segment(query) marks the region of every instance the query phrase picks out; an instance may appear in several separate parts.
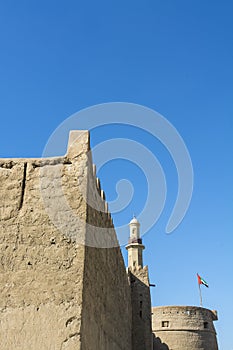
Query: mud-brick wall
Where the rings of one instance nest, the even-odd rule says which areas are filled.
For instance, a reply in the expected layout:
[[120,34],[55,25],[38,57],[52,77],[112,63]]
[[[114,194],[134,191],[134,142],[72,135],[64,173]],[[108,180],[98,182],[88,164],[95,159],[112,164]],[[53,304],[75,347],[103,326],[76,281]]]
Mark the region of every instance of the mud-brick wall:
[[148,271],[148,267],[135,266],[129,268],[128,272],[130,283],[132,306],[132,348],[134,350],[152,350],[152,340],[151,317],[151,301],[150,292]]
[[[103,190],[101,190],[100,182],[91,171],[89,171],[88,184],[88,197],[87,222],[84,275],[83,302],[83,307],[81,331],[82,350],[94,349],[109,350],[131,350],[131,329],[132,325],[131,310],[131,304],[129,284],[123,259],[116,235],[108,209]],[[92,167],[91,157],[89,157],[89,167]]]
[[[37,350],[93,349],[98,347],[91,345],[99,338],[100,349],[127,349],[128,335],[130,325],[124,330],[125,324],[118,323],[120,317],[128,318],[128,305],[127,282],[125,278],[123,262],[119,249],[90,249],[84,246],[88,236],[87,220],[90,213],[86,200],[88,196],[88,173],[91,167],[89,153],[89,132],[73,132],[70,137],[67,155],[59,158],[39,159],[0,159],[0,350]],[[98,205],[94,217],[99,222],[100,218],[106,219],[103,224],[113,225],[108,213],[98,215]],[[87,327],[86,321],[94,317],[88,312],[95,312],[94,322]],[[119,333],[123,335],[123,340],[115,347]],[[112,288],[116,281],[120,284],[121,289]],[[113,332],[112,327],[120,329]],[[111,323],[108,322],[111,314]]]
[[[75,236],[63,234],[51,221],[45,209],[41,186],[47,189],[44,194],[52,202],[56,203],[54,210],[57,216],[63,209],[59,205],[62,194],[57,188],[60,176],[64,193],[74,212],[78,212],[82,218],[83,225],[80,225],[80,231],[85,231],[85,219],[86,205],[82,195],[78,190],[77,181],[77,174],[83,167],[82,160],[73,163],[65,158],[41,160],[24,159],[10,160],[4,159],[0,160],[0,346],[1,350],[24,349],[37,350],[52,349],[56,350],[73,349],[79,349],[80,330],[81,324],[82,296],[84,260],[84,247],[77,244]],[[85,175],[79,180],[85,182]]]

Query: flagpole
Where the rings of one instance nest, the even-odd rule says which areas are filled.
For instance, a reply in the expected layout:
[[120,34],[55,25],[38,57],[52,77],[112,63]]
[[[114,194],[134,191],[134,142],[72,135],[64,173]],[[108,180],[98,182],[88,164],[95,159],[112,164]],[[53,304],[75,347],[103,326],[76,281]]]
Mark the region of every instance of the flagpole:
[[198,282],[199,287],[200,301],[200,306],[203,307],[202,298],[201,287],[199,283]]

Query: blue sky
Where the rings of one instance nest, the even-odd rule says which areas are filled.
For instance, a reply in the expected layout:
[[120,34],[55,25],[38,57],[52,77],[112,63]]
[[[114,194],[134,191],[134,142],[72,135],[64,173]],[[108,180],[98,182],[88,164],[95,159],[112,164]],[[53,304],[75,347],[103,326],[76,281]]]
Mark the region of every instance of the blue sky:
[[[233,1],[154,0],[150,1],[87,1],[83,3],[76,1],[23,1],[0,2],[0,108],[1,124],[0,157],[40,157],[51,133],[64,120],[75,112],[95,104],[118,101],[137,103],[156,110],[170,121],[183,137],[192,159],[195,181],[192,201],[186,217],[172,235],[165,235],[165,226],[174,204],[177,191],[177,174],[171,158],[162,145],[145,133],[122,126],[98,128],[91,132],[93,146],[108,138],[129,136],[147,146],[160,160],[167,179],[168,193],[165,209],[156,225],[144,237],[145,249],[144,260],[149,266],[151,282],[158,286],[152,290],[153,305],[180,304],[199,304],[196,276],[196,271],[210,283],[210,289],[203,287],[204,306],[219,311],[219,321],[215,323],[221,350],[232,350],[233,340],[231,328],[233,305],[232,299],[233,291],[232,272],[233,268],[232,203],[232,155],[233,71]],[[120,178],[129,178],[134,185],[135,195],[130,206],[113,217],[116,224],[129,222],[133,211],[138,213],[143,206],[146,190],[145,177],[135,165],[122,161],[112,161],[98,172],[109,201],[116,197],[115,184]]]

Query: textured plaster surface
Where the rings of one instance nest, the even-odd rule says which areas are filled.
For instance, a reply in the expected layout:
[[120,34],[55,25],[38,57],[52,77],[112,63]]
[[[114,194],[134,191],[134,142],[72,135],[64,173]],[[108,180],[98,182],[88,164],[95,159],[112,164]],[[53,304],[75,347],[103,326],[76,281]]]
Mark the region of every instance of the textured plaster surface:
[[[128,284],[119,247],[111,249],[91,248],[82,244],[89,240],[92,244],[97,240],[102,242],[100,227],[108,227],[111,240],[117,242],[110,215],[104,200],[104,196],[93,173],[89,145],[89,133],[84,132],[71,132],[67,154],[63,157],[43,159],[0,159],[0,350],[7,350],[31,350],[126,349],[130,349],[131,345],[130,299]],[[89,205],[95,202],[95,211]],[[92,186],[93,190],[88,192],[88,186]]]
[[165,306],[163,307],[156,307],[152,308],[152,329],[155,336],[154,347],[155,350],[166,350],[170,349],[175,350],[217,350],[218,348],[216,338],[216,334],[213,321],[217,319],[216,313],[204,308],[191,306]]
[[132,306],[132,349],[137,350],[143,349],[146,350],[152,350],[152,340],[151,317],[151,302],[148,271],[147,265],[143,267],[139,266],[135,266],[128,269],[129,280],[130,280]]
[[[217,317],[209,310],[196,307],[153,307],[152,326],[151,330],[151,304],[148,273],[147,267],[131,266],[126,274],[124,263],[104,194],[93,167],[89,143],[89,133],[86,131],[70,132],[67,154],[62,157],[35,159],[0,159],[0,350],[152,350],[152,329],[154,334],[154,350],[217,350],[216,336],[213,321]],[[168,322],[168,327],[162,327],[162,321]]]

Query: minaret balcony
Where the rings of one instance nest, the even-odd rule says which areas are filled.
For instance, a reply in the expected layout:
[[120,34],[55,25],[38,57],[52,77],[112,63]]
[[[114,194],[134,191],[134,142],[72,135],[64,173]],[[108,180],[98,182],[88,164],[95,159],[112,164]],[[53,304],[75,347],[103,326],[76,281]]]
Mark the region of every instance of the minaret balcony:
[[132,238],[130,237],[128,241],[128,244],[137,243],[142,244],[142,239],[140,238]]

